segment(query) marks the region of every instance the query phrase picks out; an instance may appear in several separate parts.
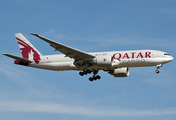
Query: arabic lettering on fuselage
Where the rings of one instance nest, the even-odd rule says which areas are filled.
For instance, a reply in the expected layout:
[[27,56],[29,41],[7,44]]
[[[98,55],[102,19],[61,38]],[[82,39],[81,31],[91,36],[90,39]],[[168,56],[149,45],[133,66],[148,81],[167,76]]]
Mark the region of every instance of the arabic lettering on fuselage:
[[107,53],[99,53],[101,54],[98,53],[94,55],[96,56],[103,55],[107,55]]

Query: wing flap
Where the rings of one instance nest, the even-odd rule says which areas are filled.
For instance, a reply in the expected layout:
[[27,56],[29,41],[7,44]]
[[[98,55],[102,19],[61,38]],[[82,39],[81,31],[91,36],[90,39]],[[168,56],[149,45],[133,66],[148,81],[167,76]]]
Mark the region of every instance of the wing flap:
[[9,54],[4,53],[3,55],[4,55],[11,58],[24,62],[31,63],[33,62],[27,59],[16,56]]
[[37,34],[31,33],[29,33],[41,39],[50,44],[51,47],[55,48],[55,51],[59,51],[64,54],[65,54],[67,58],[68,57],[72,58],[76,60],[81,60],[79,59],[85,60],[92,59],[96,57],[92,55],[82,51],[78,50],[74,48],[72,48],[68,46],[62,44],[51,40],[43,37]]

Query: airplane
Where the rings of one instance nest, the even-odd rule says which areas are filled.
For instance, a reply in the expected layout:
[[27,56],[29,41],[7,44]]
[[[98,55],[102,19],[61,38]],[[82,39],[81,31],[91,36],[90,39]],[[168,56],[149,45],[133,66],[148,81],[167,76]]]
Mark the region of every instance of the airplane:
[[37,34],[31,33],[30,34],[35,36],[48,43],[56,50],[54,51],[59,51],[63,54],[53,55],[42,55],[24,36],[20,33],[16,33],[15,35],[20,49],[23,57],[20,57],[13,55],[5,53],[2,55],[15,59],[14,64],[20,65],[37,68],[49,70],[58,71],[75,70],[80,71],[78,74],[82,76],[93,73],[93,76],[88,78],[91,82],[92,81],[102,78],[98,75],[97,75],[100,70],[107,72],[115,77],[128,77],[129,75],[129,67],[140,67],[155,66],[157,67],[155,72],[159,74],[159,68],[163,66],[162,65],[167,63],[173,60],[173,57],[167,53],[162,51],[154,50],[136,50],[120,51],[98,52],[93,52],[89,53],[81,51],[76,49],[62,44],[46,38]]

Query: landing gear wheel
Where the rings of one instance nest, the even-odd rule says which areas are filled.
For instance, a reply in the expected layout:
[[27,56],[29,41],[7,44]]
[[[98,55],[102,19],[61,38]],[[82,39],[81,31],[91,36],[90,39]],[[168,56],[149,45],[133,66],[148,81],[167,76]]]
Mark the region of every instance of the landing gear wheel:
[[83,74],[87,75],[87,71],[84,71]]
[[101,78],[98,74],[96,77],[97,79],[101,79]]
[[91,78],[94,80],[96,80],[96,77],[94,76]]
[[89,70],[87,70],[87,73],[90,74],[92,72]]
[[85,74],[83,72],[79,72],[79,75],[82,76]]
[[89,79],[92,83],[93,79],[92,76],[91,78],[90,76]]
[[158,74],[159,72],[159,70],[154,71]]

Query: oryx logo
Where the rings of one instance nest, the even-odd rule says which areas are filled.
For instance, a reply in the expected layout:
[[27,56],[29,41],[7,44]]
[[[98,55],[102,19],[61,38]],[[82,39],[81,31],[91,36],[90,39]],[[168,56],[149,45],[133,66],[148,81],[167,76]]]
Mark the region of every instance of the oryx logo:
[[104,62],[108,60],[104,58],[103,59]]
[[18,38],[17,39],[18,43],[20,47],[20,48],[23,58],[29,59],[32,58],[35,62],[36,63],[38,64],[41,59],[39,54],[33,49],[35,48],[33,48],[29,45],[23,41]]

